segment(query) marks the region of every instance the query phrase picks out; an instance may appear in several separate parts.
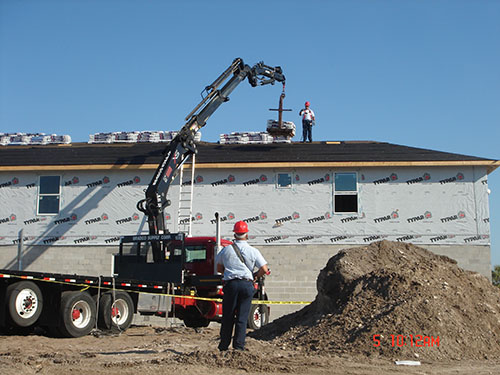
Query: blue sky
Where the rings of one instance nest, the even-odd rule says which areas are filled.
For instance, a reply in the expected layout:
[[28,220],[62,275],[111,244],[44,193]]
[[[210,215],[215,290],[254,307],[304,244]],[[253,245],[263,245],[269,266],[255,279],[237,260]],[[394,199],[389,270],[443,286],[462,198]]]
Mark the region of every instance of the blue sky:
[[[188,0],[184,1],[146,0],[0,0],[0,132],[34,132],[69,134],[74,141],[88,141],[88,135],[98,132],[144,130],[178,130],[183,124],[183,119],[199,101],[201,90],[210,83],[238,56],[251,66],[258,61],[282,66],[287,78],[285,107],[295,110],[285,114],[285,119],[299,123],[298,111],[308,99],[317,119],[313,140],[374,140],[500,160],[498,147],[500,111],[500,1],[425,0],[265,1]],[[267,110],[278,105],[281,85],[252,88],[244,82],[233,93],[230,101],[219,108],[202,130],[202,141],[218,141],[219,134],[234,131],[265,131],[267,118],[275,118],[276,113]],[[500,174],[498,170],[489,175],[493,264],[500,264]]]

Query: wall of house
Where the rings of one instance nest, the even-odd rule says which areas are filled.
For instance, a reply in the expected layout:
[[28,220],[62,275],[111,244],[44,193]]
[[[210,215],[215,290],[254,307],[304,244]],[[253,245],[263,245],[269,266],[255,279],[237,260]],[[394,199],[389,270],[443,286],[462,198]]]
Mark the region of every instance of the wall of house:
[[[195,175],[192,231],[194,236],[215,234],[214,213],[220,212],[223,237],[231,239],[233,224],[239,220],[247,220],[250,228],[250,242],[261,249],[272,269],[267,285],[270,298],[274,300],[312,300],[316,294],[316,279],[320,269],[326,265],[327,260],[341,249],[360,245],[383,239],[410,242],[455,259],[462,268],[478,272],[490,279],[490,229],[486,169],[477,167],[401,167],[397,168],[363,168],[334,170],[325,168],[269,169],[197,169]],[[147,232],[146,220],[135,204],[144,197],[144,190],[153,173],[141,170],[114,170],[110,171],[66,171],[52,174],[61,176],[61,210],[58,215],[40,216],[36,214],[39,174],[27,172],[0,172],[0,268],[16,269],[19,234],[22,229],[24,242],[23,269],[27,270],[95,275],[111,275],[112,254],[116,252],[120,236]],[[357,213],[337,213],[334,203],[336,172],[355,172],[357,176],[357,200],[359,209]],[[177,210],[179,187],[178,181],[170,190],[171,205],[166,211],[167,228],[177,232]],[[277,173],[289,172],[292,178],[292,187],[277,188]],[[302,306],[273,305],[272,318],[301,308]],[[191,180],[187,172],[184,181]]]
[[[245,220],[250,224],[252,242],[259,245],[285,244],[362,244],[381,239],[410,241],[417,244],[465,245],[469,244],[490,245],[490,234],[486,168],[470,167],[453,168],[449,167],[417,168],[395,168],[360,168],[351,170],[318,168],[280,170],[274,169],[198,169],[195,176],[192,233],[199,236],[214,233],[214,213],[219,212],[222,219],[222,234],[230,239],[232,227],[237,220]],[[0,173],[0,245],[16,244],[22,229],[26,245],[104,245],[118,243],[120,235],[147,233],[147,224],[143,215],[136,207],[136,203],[144,197],[144,191],[153,171],[114,170],[100,172],[74,171],[55,173],[61,176],[61,209],[58,215],[37,215],[38,174],[28,172]],[[334,204],[336,172],[355,172],[357,177],[357,192],[358,212],[338,213]],[[167,208],[165,217],[169,229],[177,232],[177,214],[179,187],[178,182],[170,190],[171,206]],[[288,188],[277,188],[277,173],[289,172],[292,178],[292,186]]]

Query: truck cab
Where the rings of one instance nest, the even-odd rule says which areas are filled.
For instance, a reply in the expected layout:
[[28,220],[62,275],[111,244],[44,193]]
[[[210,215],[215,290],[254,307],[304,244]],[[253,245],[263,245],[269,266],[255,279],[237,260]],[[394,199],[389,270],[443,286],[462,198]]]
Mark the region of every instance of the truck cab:
[[[217,253],[217,243],[215,237],[187,237],[185,240],[185,249],[186,257],[185,255],[184,265],[186,276],[191,275],[202,275],[204,276],[217,274],[216,273],[215,257]],[[232,244],[232,242],[227,240],[221,239],[221,248]]]

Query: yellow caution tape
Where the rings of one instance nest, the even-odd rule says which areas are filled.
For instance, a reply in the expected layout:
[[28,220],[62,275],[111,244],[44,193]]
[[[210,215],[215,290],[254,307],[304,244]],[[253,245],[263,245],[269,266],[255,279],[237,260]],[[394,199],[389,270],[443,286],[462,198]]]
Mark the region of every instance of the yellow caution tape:
[[276,301],[258,300],[254,300],[253,299],[252,304],[274,304],[293,305],[306,305],[311,303],[311,301]]
[[[166,293],[156,292],[149,292],[116,288],[93,285],[83,284],[61,281],[53,280],[39,279],[31,276],[28,280],[33,280],[52,283],[69,285],[83,287],[79,291],[84,291],[90,288],[98,289],[122,291],[131,293],[130,292],[142,294],[149,294],[180,298],[208,301],[222,302],[222,298],[214,298],[202,297],[190,295],[178,295]],[[277,304],[286,305],[306,305],[311,303],[311,301],[279,301],[257,300],[252,300],[252,304],[270,304],[279,305]],[[26,279],[19,275],[7,275],[14,278]]]

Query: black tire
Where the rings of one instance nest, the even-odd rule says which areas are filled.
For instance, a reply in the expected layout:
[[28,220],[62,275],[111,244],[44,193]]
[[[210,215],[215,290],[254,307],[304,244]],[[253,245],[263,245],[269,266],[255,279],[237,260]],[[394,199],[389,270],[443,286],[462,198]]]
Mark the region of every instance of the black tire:
[[60,338],[64,337],[60,330],[58,326],[54,325],[49,326],[45,327],[44,327],[46,331],[46,335],[53,338]]
[[103,296],[106,294],[105,293],[101,294],[98,302],[98,296],[97,294],[92,296],[93,299],[96,306],[97,316],[97,325],[99,329],[104,330],[109,330],[110,326],[109,321],[107,325],[104,318],[103,300]]
[[38,286],[34,283],[30,281],[19,281],[8,286],[6,293],[6,300],[10,317],[15,326],[22,327],[29,327],[35,324],[38,319],[39,318],[43,308],[43,296]]
[[201,328],[206,327],[208,326],[210,322],[207,318],[199,317],[196,318],[190,317],[183,319],[184,324],[188,327],[193,328]]
[[27,327],[20,327],[13,324],[11,324],[11,325],[3,327],[0,328],[0,332],[2,335],[6,335],[13,336],[11,335],[20,336],[26,336],[34,333],[35,331],[36,326],[34,325]]
[[260,329],[264,325],[268,324],[269,320],[269,307],[264,304],[252,304],[250,311],[249,317],[248,318],[248,322],[247,326],[251,329],[256,330]]
[[112,306],[113,296],[112,292],[107,292],[101,295],[99,307],[98,320],[98,327],[105,330],[114,329],[125,330],[129,328],[132,323],[134,311],[134,305],[132,299],[128,293],[119,291],[116,291],[114,304]]
[[66,291],[61,294],[60,321],[59,330],[62,336],[67,337],[80,337],[89,334],[93,328],[94,328],[97,316],[96,307],[94,300],[88,293],[77,291]]

